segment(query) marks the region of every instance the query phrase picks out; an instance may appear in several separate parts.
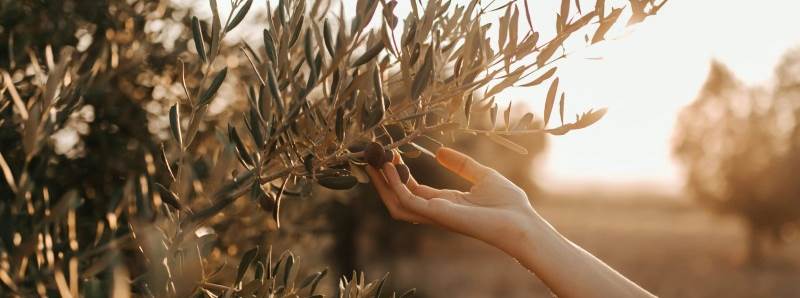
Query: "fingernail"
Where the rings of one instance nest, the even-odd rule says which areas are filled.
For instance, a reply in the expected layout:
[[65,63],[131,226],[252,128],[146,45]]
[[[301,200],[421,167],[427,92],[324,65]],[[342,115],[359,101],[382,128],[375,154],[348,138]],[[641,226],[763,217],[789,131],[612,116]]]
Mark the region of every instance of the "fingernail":
[[454,150],[447,147],[442,146],[437,149],[435,153],[437,161],[441,162],[439,163],[446,162],[449,157],[450,157],[449,153],[453,152]]

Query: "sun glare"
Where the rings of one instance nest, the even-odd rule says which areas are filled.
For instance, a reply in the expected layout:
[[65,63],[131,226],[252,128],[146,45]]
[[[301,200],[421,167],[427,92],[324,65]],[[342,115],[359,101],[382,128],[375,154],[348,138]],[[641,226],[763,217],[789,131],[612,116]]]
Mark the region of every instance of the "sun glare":
[[[564,190],[577,184],[643,184],[673,193],[680,191],[681,171],[670,155],[670,145],[677,114],[681,108],[694,99],[707,74],[711,60],[716,59],[729,66],[738,78],[748,84],[765,83],[771,81],[773,68],[785,51],[797,45],[797,20],[792,14],[800,9],[800,3],[791,1],[762,1],[757,5],[744,1],[678,1],[670,2],[657,16],[624,32],[615,39],[598,46],[575,54],[583,59],[568,59],[558,67],[568,99],[567,110],[574,113],[596,107],[608,107],[609,111],[604,119],[589,129],[550,139],[549,151],[539,171],[545,180],[542,185],[554,191]],[[534,99],[532,104],[537,111],[542,104],[530,92],[545,92],[541,90],[516,89],[508,95],[517,100]],[[544,7],[543,11],[553,11]]]

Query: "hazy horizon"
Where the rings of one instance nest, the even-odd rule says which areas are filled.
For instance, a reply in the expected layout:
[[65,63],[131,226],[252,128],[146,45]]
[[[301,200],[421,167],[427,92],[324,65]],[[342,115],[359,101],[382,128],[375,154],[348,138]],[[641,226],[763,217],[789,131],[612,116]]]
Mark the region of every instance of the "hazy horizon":
[[[799,2],[763,1],[757,6],[741,1],[670,1],[656,16],[619,34],[618,38],[578,52],[559,66],[560,86],[566,90],[568,115],[595,107],[608,107],[609,111],[605,118],[590,128],[549,139],[550,144],[539,171],[544,188],[556,191],[581,183],[613,187],[621,185],[651,185],[655,189],[680,190],[682,183],[680,168],[671,158],[670,143],[677,114],[682,107],[694,100],[707,75],[712,59],[716,59],[729,67],[740,80],[749,85],[769,85],[773,75],[773,69],[785,51],[799,44],[796,26],[786,26],[800,6]],[[541,87],[534,90],[516,89],[509,93],[514,99],[530,97],[530,91],[544,93]],[[540,109],[541,101],[533,101],[535,111]],[[539,8],[545,12],[555,9]],[[600,59],[574,59],[579,57]],[[558,1],[550,1],[554,7]]]

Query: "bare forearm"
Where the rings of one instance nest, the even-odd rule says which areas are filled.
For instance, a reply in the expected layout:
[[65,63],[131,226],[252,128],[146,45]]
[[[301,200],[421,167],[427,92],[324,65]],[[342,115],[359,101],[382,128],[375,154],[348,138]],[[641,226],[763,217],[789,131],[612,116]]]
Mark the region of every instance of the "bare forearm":
[[[366,168],[371,179],[392,217],[408,221],[435,224],[459,233],[482,240],[499,248],[514,257],[543,280],[556,295],[563,297],[653,297],[649,293],[624,277],[590,254],[561,235],[534,211],[524,191],[497,172],[454,150],[443,147],[436,151],[438,162],[474,185],[469,192],[437,189],[418,184],[412,177],[407,181],[402,181],[396,167],[388,162],[382,166],[382,172],[372,167]],[[399,163],[399,156],[395,156]]]
[[514,257],[524,266],[536,274],[554,293],[560,297],[653,297],[654,296],[626,278],[594,256],[561,235],[548,223],[536,214],[524,228],[522,240],[501,248]]

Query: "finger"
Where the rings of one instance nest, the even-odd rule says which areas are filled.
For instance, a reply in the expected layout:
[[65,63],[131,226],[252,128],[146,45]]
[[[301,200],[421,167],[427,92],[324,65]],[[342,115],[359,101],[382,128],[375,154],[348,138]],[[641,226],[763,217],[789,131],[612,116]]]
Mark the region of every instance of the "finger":
[[390,164],[386,164],[382,167],[386,176],[389,187],[393,190],[396,197],[400,205],[414,212],[419,210],[420,202],[424,202],[425,200],[412,193],[401,180],[395,166]]
[[403,163],[402,157],[401,157],[399,153],[393,150],[392,149],[393,156],[392,163],[394,164],[398,164]]
[[[425,199],[430,199],[436,197],[444,198],[450,200],[452,200],[463,194],[462,192],[456,190],[442,189],[438,189],[425,185],[419,184],[414,177],[413,173],[409,173],[409,179],[406,185],[410,191],[416,195],[421,197]],[[393,159],[393,164],[404,164],[401,154],[397,152],[394,152]]]
[[[417,195],[416,193],[412,192],[406,184],[403,184],[395,167],[388,164],[384,166],[384,173],[386,174],[388,185],[392,188],[400,205],[414,213],[418,213],[426,210],[419,209],[425,207],[425,201],[433,199],[442,199],[450,201],[454,201],[458,196],[457,191],[445,190],[440,190],[424,186],[418,189],[424,196]],[[423,216],[428,216],[420,213]]]
[[388,184],[384,176],[376,169],[371,166],[366,166],[365,168],[367,172],[370,177],[370,180],[374,186],[379,195],[384,201],[393,197],[394,193]]
[[472,207],[461,205],[445,199],[437,197],[427,200],[419,197],[410,192],[400,180],[397,172],[392,165],[384,165],[384,170],[390,187],[395,191],[399,203],[406,209],[425,218],[441,226],[460,233],[468,233],[472,218]]
[[479,163],[470,157],[464,154],[449,148],[441,147],[436,151],[436,158],[439,163],[446,168],[474,184],[480,182],[485,178],[494,172],[494,170]]
[[457,190],[445,189],[439,189],[435,188],[425,185],[420,184],[412,185],[409,182],[408,186],[409,190],[414,194],[425,199],[442,198],[453,201],[452,200],[456,199],[464,194],[463,192]]
[[[419,185],[419,184],[414,177],[413,174],[409,172],[409,178],[407,183],[406,183],[409,187],[413,189],[415,187]],[[403,161],[402,157],[399,152],[394,152],[393,150],[393,159],[392,163],[395,164],[404,164],[404,159]]]
[[430,220],[421,216],[413,214],[402,207],[394,192],[388,184],[383,175],[376,169],[371,166],[367,166],[366,169],[368,174],[380,197],[393,219],[408,221],[416,223],[430,223]]

